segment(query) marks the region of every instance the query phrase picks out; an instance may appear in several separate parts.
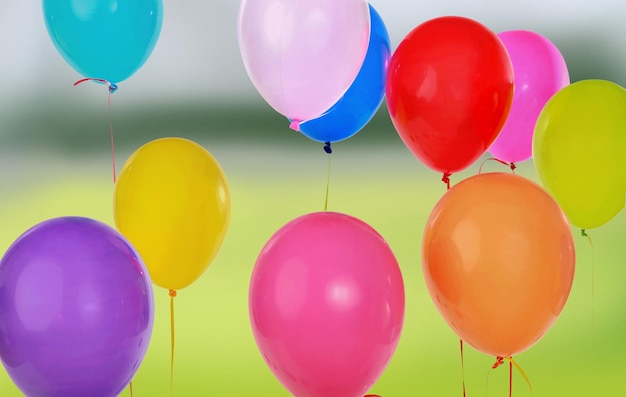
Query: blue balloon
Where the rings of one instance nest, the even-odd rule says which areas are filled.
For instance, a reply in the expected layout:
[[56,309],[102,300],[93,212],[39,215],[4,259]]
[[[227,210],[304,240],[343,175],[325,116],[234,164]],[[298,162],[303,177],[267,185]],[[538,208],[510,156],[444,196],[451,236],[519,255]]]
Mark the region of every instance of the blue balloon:
[[163,0],[43,0],[43,11],[46,27],[49,35],[58,51],[71,67],[85,77],[105,80],[113,84],[126,80],[138,70],[149,58],[159,38],[163,17]]
[[357,76],[352,84],[341,99],[326,112],[318,118],[299,123],[299,131],[310,139],[321,142],[337,142],[351,137],[361,130],[372,118],[381,105],[385,92],[385,84],[388,64],[391,56],[390,42],[387,30],[380,16],[370,4],[371,31],[368,48],[363,64]]

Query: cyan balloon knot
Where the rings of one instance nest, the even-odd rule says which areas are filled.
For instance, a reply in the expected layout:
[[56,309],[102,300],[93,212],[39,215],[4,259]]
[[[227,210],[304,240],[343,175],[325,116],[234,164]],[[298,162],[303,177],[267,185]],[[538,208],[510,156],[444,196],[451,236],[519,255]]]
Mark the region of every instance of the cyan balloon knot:
[[118,90],[118,85],[114,83],[109,82],[108,80],[95,78],[84,78],[74,83],[74,86],[76,86],[87,81],[91,81],[99,84],[103,84],[107,86],[110,94],[112,94]]
[[331,154],[332,152],[331,143],[329,142],[325,142],[324,150],[327,154]]

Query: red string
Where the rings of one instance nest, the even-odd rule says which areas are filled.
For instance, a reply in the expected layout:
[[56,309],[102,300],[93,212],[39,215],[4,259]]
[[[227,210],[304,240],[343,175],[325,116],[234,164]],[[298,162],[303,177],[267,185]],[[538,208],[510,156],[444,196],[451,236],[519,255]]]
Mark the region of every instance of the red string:
[[496,161],[504,165],[508,166],[511,170],[514,175],[515,173],[515,169],[518,167],[512,162],[506,162],[502,160],[500,160],[496,158],[486,158],[481,164],[479,168],[478,174],[481,174],[483,165],[488,161]]
[[108,97],[108,108],[109,112],[110,130],[111,152],[111,160],[113,176],[113,182],[115,185],[116,181],[116,169],[115,158],[114,139],[112,122],[111,107],[111,102],[110,100],[111,92],[109,92]]
[[119,87],[115,84],[103,79],[91,78],[84,78],[74,83],[74,86],[76,86],[87,81],[91,81],[97,83],[106,85],[108,88],[108,95],[107,99],[109,115],[110,129],[111,153],[111,157],[113,176],[113,181],[115,185],[116,181],[116,169],[115,160],[114,139],[112,121],[111,100],[111,96]]
[[118,87],[117,85],[106,80],[97,78],[84,78],[74,83],[74,86],[76,86],[87,81],[91,81],[97,83],[106,85],[108,87],[109,93],[113,94],[116,90],[117,92]]
[[464,360],[463,345],[463,341],[464,340],[460,339],[460,351],[461,357],[462,377],[462,383],[463,393],[463,397],[466,397],[466,386],[465,382],[464,365]]
[[513,387],[512,383],[513,381],[513,362],[511,361],[509,361],[509,397],[512,397],[512,393]]

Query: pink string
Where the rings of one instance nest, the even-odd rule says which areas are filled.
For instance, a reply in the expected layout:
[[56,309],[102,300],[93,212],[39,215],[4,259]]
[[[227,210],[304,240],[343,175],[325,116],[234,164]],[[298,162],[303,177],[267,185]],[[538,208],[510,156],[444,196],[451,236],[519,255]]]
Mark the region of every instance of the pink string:
[[496,161],[504,165],[509,166],[513,174],[515,174],[516,165],[512,162],[506,162],[502,160],[500,160],[496,158],[486,158],[481,164],[479,168],[478,174],[481,174],[483,165],[488,161]]
[[114,138],[112,122],[111,109],[111,96],[119,87],[115,84],[103,79],[93,78],[84,78],[74,83],[74,86],[76,86],[87,81],[91,81],[97,83],[106,85],[108,88],[108,95],[107,99],[109,115],[110,127],[111,154],[112,167],[113,175],[113,179],[114,185],[116,182],[116,170],[115,159]]

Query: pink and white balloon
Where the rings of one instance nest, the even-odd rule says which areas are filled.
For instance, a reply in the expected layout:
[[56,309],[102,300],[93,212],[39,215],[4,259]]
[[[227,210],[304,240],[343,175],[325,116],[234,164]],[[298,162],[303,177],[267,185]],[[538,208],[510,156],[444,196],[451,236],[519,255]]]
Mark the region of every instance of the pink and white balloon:
[[243,0],[240,7],[238,26],[238,40],[241,54],[246,71],[255,87],[268,104],[281,114],[292,120],[304,121],[318,117],[334,105],[348,89],[356,77],[364,61],[369,42],[370,28],[369,6],[367,0]]
[[404,319],[405,297],[402,275],[392,250],[381,236],[371,226],[349,215],[331,212],[319,212],[302,216],[289,222],[272,236],[259,255],[252,274],[249,293],[249,311],[253,333],[259,348],[268,366],[281,383],[296,397],[362,397],[381,375],[394,353],[400,337]]

